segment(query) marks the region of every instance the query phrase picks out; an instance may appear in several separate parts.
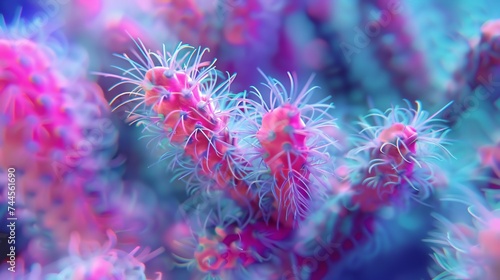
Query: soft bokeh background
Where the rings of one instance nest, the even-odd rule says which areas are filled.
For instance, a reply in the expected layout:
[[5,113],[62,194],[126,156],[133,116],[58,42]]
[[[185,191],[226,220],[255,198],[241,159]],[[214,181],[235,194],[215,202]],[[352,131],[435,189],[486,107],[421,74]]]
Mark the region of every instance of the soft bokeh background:
[[[0,1],[0,11],[9,25],[22,6],[21,17],[27,22],[32,33],[58,33],[65,47],[77,49],[77,64],[88,68],[88,72],[117,73],[111,66],[124,63],[112,54],[121,54],[135,48],[133,40],[139,38],[151,49],[160,49],[164,43],[170,50],[180,42],[211,48],[206,58],[217,58],[217,69],[237,75],[232,91],[243,91],[263,81],[257,69],[286,81],[286,71],[296,72],[302,84],[312,75],[316,75],[314,84],[320,86],[322,95],[317,100],[330,95],[335,105],[335,117],[345,123],[355,120],[372,108],[382,109],[403,103],[402,99],[421,100],[425,108],[433,112],[453,100],[452,110],[443,116],[455,125],[450,137],[462,141],[455,149],[458,155],[476,155],[479,147],[499,141],[500,77],[492,70],[492,81],[499,81],[480,91],[464,90],[463,78],[470,84],[474,80],[467,75],[476,70],[466,65],[478,58],[468,56],[472,42],[480,38],[482,25],[489,20],[500,19],[500,2],[492,0],[409,0],[392,1],[372,0],[247,0],[192,0],[87,0],[46,0]],[[126,219],[137,220],[137,227],[151,227],[164,236],[155,236],[149,231],[136,239],[153,248],[169,237],[165,233],[174,218],[173,210],[186,196],[183,189],[175,188],[165,163],[155,164],[156,160],[144,143],[137,144],[142,129],[123,123],[123,113],[117,112],[109,116],[119,133],[116,151],[110,153],[117,165],[104,176],[114,186],[112,177],[117,176],[132,187],[122,186],[127,199],[148,204],[153,210],[144,209],[144,215],[158,215],[144,218],[138,211]],[[432,266],[431,249],[421,243],[435,224],[429,213],[437,210],[419,204],[409,213],[391,221],[391,213],[387,213],[391,229],[385,235],[388,247],[375,258],[344,270],[337,279],[429,279],[428,268]],[[106,91],[118,81],[91,74],[88,79],[99,83],[108,102],[124,88]],[[172,263],[169,256],[161,256],[151,261],[153,268]],[[27,243],[20,242],[19,251],[27,250]],[[500,54],[500,42],[497,36],[496,51]],[[20,230],[18,240],[26,238]]]

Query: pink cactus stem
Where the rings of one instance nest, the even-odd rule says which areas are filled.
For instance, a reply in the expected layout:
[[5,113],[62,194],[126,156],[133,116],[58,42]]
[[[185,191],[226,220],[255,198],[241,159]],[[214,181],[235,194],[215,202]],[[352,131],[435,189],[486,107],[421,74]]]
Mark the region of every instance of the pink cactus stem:
[[[368,116],[373,117],[378,125],[374,126],[364,120],[360,123],[363,128],[362,135],[365,134],[361,141],[368,141],[352,151],[355,156],[364,151],[369,158],[368,167],[361,172],[362,181],[354,182],[352,189],[357,193],[352,196],[353,203],[365,211],[375,211],[388,203],[404,203],[408,198],[413,197],[420,200],[429,197],[433,189],[433,182],[432,175],[435,170],[432,161],[442,151],[451,156],[445,146],[448,142],[443,138],[446,134],[447,128],[440,119],[435,118],[438,114],[448,107],[451,103],[447,105],[431,116],[421,108],[421,104],[417,101],[417,108],[413,110],[409,104],[409,109],[396,108],[388,110],[384,113],[376,110]],[[437,148],[436,154],[431,153]]]
[[252,167],[258,169],[249,173],[249,182],[260,182],[271,187],[261,188],[260,197],[270,196],[274,198],[272,215],[276,221],[285,225],[292,226],[306,216],[313,200],[321,198],[328,188],[328,169],[330,165],[328,150],[336,146],[336,142],[329,135],[330,130],[335,127],[334,119],[329,114],[330,105],[317,104],[313,105],[306,104],[315,87],[310,88],[311,78],[299,92],[296,78],[289,73],[291,91],[288,92],[284,86],[278,81],[266,76],[262,73],[267,82],[265,86],[270,90],[270,105],[264,101],[264,95],[255,88],[253,93],[259,102],[254,102],[248,98],[241,100],[241,104],[249,109],[242,111],[242,122],[241,143],[247,142],[252,155],[249,161],[253,163]]

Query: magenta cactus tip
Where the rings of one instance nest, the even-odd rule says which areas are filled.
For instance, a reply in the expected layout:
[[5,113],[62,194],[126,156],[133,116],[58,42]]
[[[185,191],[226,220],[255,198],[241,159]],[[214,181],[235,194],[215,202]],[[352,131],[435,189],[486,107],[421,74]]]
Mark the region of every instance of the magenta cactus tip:
[[269,91],[269,102],[265,101],[264,94],[254,87],[252,93],[258,101],[254,101],[250,98],[241,99],[240,104],[246,109],[241,111],[241,145],[248,145],[248,150],[252,155],[248,161],[252,163],[252,171],[248,175],[248,182],[261,182],[260,193],[261,200],[267,196],[274,196],[274,201],[270,201],[273,205],[275,218],[285,224],[294,224],[306,216],[314,200],[319,199],[328,191],[329,185],[327,179],[331,162],[327,150],[337,144],[328,134],[335,125],[334,119],[328,112],[333,106],[320,104],[312,105],[307,103],[316,87],[310,87],[313,77],[311,77],[302,89],[298,91],[297,77],[289,73],[290,87],[289,92],[283,84],[261,72],[266,80],[265,86]]
[[[366,210],[372,211],[393,199],[404,200],[409,197],[413,197],[419,200],[425,200],[432,192],[433,187],[432,180],[434,169],[433,161],[443,159],[442,150],[448,156],[453,157],[445,146],[449,143],[445,138],[448,128],[441,119],[435,117],[448,107],[451,102],[432,115],[422,109],[421,104],[417,101],[415,110],[408,102],[408,109],[396,107],[389,109],[385,112],[375,110],[364,118],[358,123],[363,128],[357,141],[360,145],[351,151],[351,155],[358,158],[362,153],[366,159],[366,166],[361,168],[361,181],[354,181],[354,188],[359,193],[353,197],[353,201]],[[368,117],[374,119],[373,123],[368,121]]]
[[[131,64],[131,69],[124,70],[124,76],[104,74],[118,78],[123,81],[117,84],[128,83],[136,86],[133,91],[119,94],[111,102],[116,103],[120,98],[128,95],[133,97],[117,105],[114,110],[129,104],[135,104],[129,112],[129,120],[131,124],[135,123],[145,125],[145,130],[151,133],[153,138],[161,145],[170,145],[173,149],[166,151],[159,159],[165,159],[169,158],[174,160],[173,164],[185,167],[189,164],[191,171],[182,175],[192,181],[198,181],[202,178],[213,180],[213,188],[224,188],[232,181],[235,174],[231,155],[234,150],[233,141],[227,130],[228,122],[227,112],[224,112],[224,98],[229,92],[229,88],[234,76],[230,76],[224,81],[219,84],[218,79],[220,73],[214,68],[214,62],[206,62],[202,61],[204,53],[208,50],[195,49],[187,45],[179,45],[172,54],[167,52],[164,46],[163,53],[155,53],[145,49],[143,44],[139,41],[142,56],[134,52],[141,64],[132,60],[126,55],[120,56]],[[188,161],[183,160],[188,157]]]

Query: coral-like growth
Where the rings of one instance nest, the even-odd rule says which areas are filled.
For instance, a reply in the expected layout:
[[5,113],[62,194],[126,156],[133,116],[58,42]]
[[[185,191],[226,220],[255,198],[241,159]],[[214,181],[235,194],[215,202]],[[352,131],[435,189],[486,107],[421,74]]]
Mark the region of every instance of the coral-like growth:
[[[379,210],[386,206],[408,207],[407,200],[412,197],[422,201],[430,196],[434,187],[435,162],[451,155],[445,147],[448,143],[445,137],[448,129],[443,120],[436,118],[449,104],[434,114],[423,111],[419,102],[416,107],[403,108],[395,107],[383,112],[375,110],[360,122],[362,130],[348,156],[362,161],[351,169],[344,165],[335,166],[332,156],[348,152],[346,147],[339,147],[335,139],[339,132],[334,119],[330,114],[331,104],[324,104],[328,97],[315,103],[310,102],[317,87],[311,87],[312,78],[299,90],[297,77],[289,73],[290,87],[286,87],[276,79],[264,75],[263,90],[253,87],[251,93],[235,94],[228,92],[233,76],[221,83],[217,81],[221,74],[215,70],[214,62],[202,62],[203,51],[182,44],[172,53],[155,53],[148,50],[141,43],[136,62],[126,55],[120,56],[130,64],[131,68],[122,70],[124,76],[105,74],[122,80],[118,85],[131,84],[135,87],[132,91],[120,93],[111,103],[121,102],[115,109],[128,106],[128,122],[142,126],[152,137],[148,145],[155,143],[155,151],[162,153],[159,160],[169,160],[171,168],[176,170],[179,177],[186,179],[191,198],[199,203],[194,215],[167,232],[178,240],[166,242],[180,261],[180,265],[196,269],[205,278],[243,277],[249,271],[269,265],[271,259],[287,267],[301,266],[315,251],[314,247],[319,239],[328,248],[334,245],[335,249],[326,259],[334,262],[370,245],[381,246],[373,238],[375,230],[383,230],[377,221]],[[316,230],[311,237],[304,237],[304,231],[312,227]],[[289,254],[292,261],[283,261],[280,256]],[[323,275],[326,270],[322,269],[308,275]],[[294,275],[309,273],[301,268]],[[296,229],[300,231],[297,238],[291,233]],[[325,218],[324,212],[332,214]],[[128,96],[129,100],[119,100]]]
[[[432,161],[445,159],[443,155],[451,156],[445,146],[448,142],[445,138],[448,129],[441,119],[436,118],[448,105],[432,115],[422,110],[421,104],[417,101],[417,108],[413,109],[410,105],[408,109],[395,107],[384,112],[375,110],[359,123],[363,129],[358,140],[359,146],[351,151],[353,157],[360,157],[365,160],[358,172],[361,180],[353,179],[353,189],[357,192],[352,199],[354,204],[358,204],[364,211],[374,211],[386,204],[402,202],[411,197],[421,200],[428,198],[433,191],[433,174],[435,166]],[[373,118],[375,123],[368,122],[366,118]]]
[[173,54],[167,53],[159,54],[148,51],[143,47],[141,51],[147,61],[140,58],[142,65],[124,56],[130,63],[132,67],[124,72],[127,77],[114,76],[122,79],[126,83],[131,83],[137,86],[135,90],[118,95],[113,102],[126,95],[130,95],[134,97],[118,105],[115,109],[130,103],[137,103],[130,111],[130,117],[131,123],[145,124],[145,130],[153,134],[153,140],[161,147],[165,145],[171,146],[175,149],[166,149],[160,160],[172,159],[172,166],[178,165],[184,167],[182,177],[187,177],[194,187],[207,180],[213,180],[212,188],[224,188],[231,184],[237,176],[235,168],[238,164],[233,155],[235,151],[234,142],[227,128],[229,119],[227,113],[223,110],[229,100],[226,96],[233,77],[229,77],[226,81],[218,84],[219,72],[215,70],[213,63],[203,62],[202,57],[206,50],[196,50],[186,45],[180,45]]
[[313,79],[309,80],[302,90],[298,91],[297,78],[289,74],[290,82],[290,88],[289,92],[278,80],[265,76],[267,83],[263,85],[269,90],[269,104],[265,100],[265,95],[255,88],[253,94],[258,101],[252,101],[251,96],[247,97],[241,101],[243,105],[241,127],[245,128],[241,131],[242,143],[247,142],[248,150],[253,156],[247,160],[251,163],[252,170],[248,172],[247,181],[255,183],[261,198],[273,195],[273,216],[282,223],[292,225],[305,217],[310,209],[314,199],[319,199],[328,189],[329,169],[332,165],[328,152],[335,144],[335,140],[328,135],[335,129],[334,118],[328,113],[331,106],[321,104],[311,105],[307,103],[315,89],[309,87]]
[[[481,3],[487,10],[498,11],[498,1],[455,1],[453,9],[433,1],[360,0],[356,1],[300,0],[73,0],[71,6],[59,0],[47,0],[28,7],[30,19],[22,19],[19,8],[8,25],[0,11],[0,217],[9,225],[0,227],[0,244],[8,243],[8,261],[1,264],[0,279],[161,279],[355,279],[424,279],[429,274],[436,279],[500,280],[500,152],[497,129],[500,104],[496,75],[500,72],[500,20],[475,13],[468,21],[461,12]],[[477,23],[478,38],[460,46],[455,42],[441,44],[444,37],[455,40]],[[431,210],[441,226],[422,244],[431,226]],[[407,106],[388,106],[386,102],[408,97]],[[112,122],[118,118],[135,127],[120,124],[121,138]],[[423,260],[432,249],[435,263],[429,267]],[[429,12],[422,18],[412,12],[424,9]],[[463,138],[451,147],[448,137]],[[442,106],[430,114],[424,106]],[[88,77],[89,68],[98,74],[94,80]],[[329,98],[333,96],[338,107],[334,110]],[[303,83],[297,78],[312,75]],[[358,114],[366,115],[353,124]],[[447,159],[457,157],[455,164]]]
[[272,236],[265,233],[267,225],[254,222],[251,212],[237,205],[231,200],[222,197],[223,193],[219,193],[219,195],[198,206],[194,212],[188,214],[187,219],[178,225],[169,235],[177,236],[176,240],[171,244],[179,265],[194,269],[206,279],[238,279],[246,276],[251,266],[271,260],[273,244],[279,243],[280,239],[279,235]]

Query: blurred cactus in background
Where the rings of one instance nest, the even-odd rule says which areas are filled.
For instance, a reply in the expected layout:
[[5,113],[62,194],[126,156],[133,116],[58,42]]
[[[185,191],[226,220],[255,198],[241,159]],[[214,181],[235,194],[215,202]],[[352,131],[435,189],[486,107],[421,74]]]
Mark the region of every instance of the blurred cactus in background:
[[0,4],[0,215],[2,226],[0,233],[0,279],[437,279],[500,279],[499,265],[500,103],[497,77],[500,60],[500,4],[490,0],[452,2],[372,0],[347,1],[300,0],[288,1],[240,0],[138,1],[29,0]]

